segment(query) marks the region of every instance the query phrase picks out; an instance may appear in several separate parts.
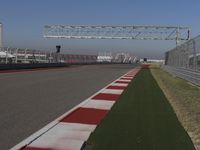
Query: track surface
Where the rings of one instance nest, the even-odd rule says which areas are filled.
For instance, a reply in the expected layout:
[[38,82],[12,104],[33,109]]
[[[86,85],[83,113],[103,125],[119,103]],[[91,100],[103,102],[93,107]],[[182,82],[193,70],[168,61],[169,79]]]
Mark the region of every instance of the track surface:
[[30,72],[12,73],[0,74],[0,83],[1,87],[0,92],[0,147],[5,150],[10,148],[18,143],[47,124],[67,111],[105,86],[112,81],[128,71],[133,68],[133,65],[93,65],[89,66],[77,66],[68,68],[47,70],[42,70]]

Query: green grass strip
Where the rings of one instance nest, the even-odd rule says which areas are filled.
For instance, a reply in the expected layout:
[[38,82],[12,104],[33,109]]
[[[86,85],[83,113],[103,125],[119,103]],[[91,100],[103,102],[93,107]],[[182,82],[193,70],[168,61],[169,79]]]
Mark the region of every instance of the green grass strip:
[[112,109],[100,125],[96,129],[94,133],[92,133],[88,141],[89,146],[88,147],[89,149],[98,150],[195,150],[190,138],[178,120],[172,108],[168,102],[166,98],[148,69],[144,69],[140,71],[140,72],[130,84],[126,91],[122,94],[119,101],[114,105]]

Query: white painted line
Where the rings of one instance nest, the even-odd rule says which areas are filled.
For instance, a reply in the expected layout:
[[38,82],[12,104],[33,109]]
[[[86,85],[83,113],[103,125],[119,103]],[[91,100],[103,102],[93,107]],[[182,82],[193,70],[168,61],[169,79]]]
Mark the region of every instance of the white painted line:
[[125,83],[124,83],[113,83],[109,86],[120,86],[125,87],[129,85]]
[[90,101],[81,107],[88,108],[93,108],[97,109],[110,110],[113,105],[115,102],[116,101],[112,101],[100,100],[92,100]]
[[124,90],[118,89],[104,89],[101,93],[114,94],[121,94],[123,91]]

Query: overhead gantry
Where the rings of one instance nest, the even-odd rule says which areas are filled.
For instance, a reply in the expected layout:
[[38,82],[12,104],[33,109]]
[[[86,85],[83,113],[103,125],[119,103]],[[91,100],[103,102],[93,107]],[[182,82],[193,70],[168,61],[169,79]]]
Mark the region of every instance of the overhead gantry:
[[86,25],[45,25],[44,28],[44,35],[42,35],[46,38],[56,38],[77,39],[122,39],[143,40],[175,40],[177,45],[178,45],[179,41],[183,41],[191,39],[190,38],[190,28],[188,27],[174,26],[139,26],[133,25],[127,26],[123,26],[101,25],[90,25],[92,26]]

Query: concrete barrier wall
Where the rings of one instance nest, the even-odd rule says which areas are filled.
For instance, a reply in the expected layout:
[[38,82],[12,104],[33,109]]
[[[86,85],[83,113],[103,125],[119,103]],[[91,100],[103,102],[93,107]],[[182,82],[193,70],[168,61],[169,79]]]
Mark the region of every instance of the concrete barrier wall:
[[87,62],[81,63],[78,62],[74,63],[40,63],[24,64],[0,64],[0,70],[14,70],[29,69],[43,68],[47,68],[62,67],[68,67],[72,65],[87,65],[100,64],[98,65],[103,64],[120,64],[118,63],[99,62]]
[[58,67],[65,67],[69,66],[69,64],[63,63],[37,63],[33,64],[0,64],[0,70],[15,70],[26,69],[30,69],[43,68]]

